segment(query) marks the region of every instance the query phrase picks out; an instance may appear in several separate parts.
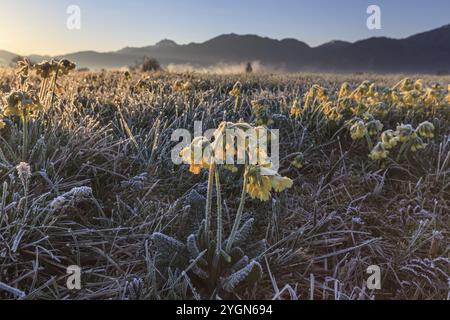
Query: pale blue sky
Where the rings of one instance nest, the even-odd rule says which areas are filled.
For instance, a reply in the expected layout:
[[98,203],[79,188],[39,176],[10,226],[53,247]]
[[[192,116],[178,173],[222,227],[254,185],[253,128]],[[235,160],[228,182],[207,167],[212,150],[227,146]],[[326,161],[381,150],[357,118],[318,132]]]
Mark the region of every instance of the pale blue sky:
[[[20,54],[58,54],[84,50],[110,51],[119,49],[125,46],[144,46],[153,44],[164,38],[172,39],[179,43],[202,42],[223,33],[254,34],[280,39],[285,38],[296,38],[314,46],[336,39],[352,41],[374,36],[404,37],[450,23],[450,0],[444,0],[308,0],[246,0],[232,1],[194,0],[0,0],[0,48]],[[382,10],[382,30],[371,31],[366,28],[367,15],[366,10],[369,4],[379,5]],[[69,5],[78,5],[81,9],[81,31],[71,31],[66,28],[67,15],[66,10]]]

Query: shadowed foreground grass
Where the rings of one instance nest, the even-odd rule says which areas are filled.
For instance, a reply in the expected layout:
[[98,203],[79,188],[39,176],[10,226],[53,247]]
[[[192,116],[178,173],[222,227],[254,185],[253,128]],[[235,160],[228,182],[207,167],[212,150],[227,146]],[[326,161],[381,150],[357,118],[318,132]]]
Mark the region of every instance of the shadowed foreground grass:
[[[331,120],[319,102],[292,117],[291,108],[296,98],[301,106],[305,105],[304,97],[315,83],[328,90],[326,96],[335,101],[344,80],[355,90],[367,77],[381,88],[391,87],[401,80],[400,76],[265,75],[233,76],[159,74],[125,74],[121,72],[71,73],[59,80],[60,88],[51,105],[29,120],[26,153],[23,146],[23,126],[16,116],[4,116],[5,127],[0,131],[0,298],[51,299],[205,299],[210,298],[267,299],[445,299],[449,296],[450,153],[448,105],[425,112],[413,107],[402,111],[389,111],[378,118],[386,129],[396,130],[397,125],[410,124],[415,127],[428,120],[436,129],[424,150],[406,152],[397,160],[392,150],[387,161],[375,161],[368,157],[371,150],[363,140],[353,140],[344,120]],[[194,121],[202,121],[204,130],[218,127],[222,121],[267,124],[280,130],[281,173],[294,181],[293,187],[264,202],[247,199],[242,221],[254,218],[253,230],[247,242],[251,244],[264,239],[267,243],[266,250],[256,258],[262,267],[262,277],[254,284],[228,292],[216,287],[212,297],[191,273],[192,269],[162,268],[157,264],[158,249],[152,235],[156,232],[163,233],[181,241],[191,234],[196,215],[203,214],[208,172],[192,175],[187,165],[175,166],[171,160],[171,150],[178,142],[171,142],[171,132],[182,127],[193,131]],[[229,235],[240,200],[241,175],[221,171],[224,234]],[[66,287],[66,267],[78,264],[82,269],[82,290],[70,292]],[[3,98],[18,86],[12,70],[2,70],[0,77],[0,93]],[[381,269],[381,290],[373,291],[366,288],[367,268],[377,264]],[[239,100],[229,94],[237,80],[243,83]],[[268,107],[263,114],[257,112],[251,102],[262,99]],[[440,82],[446,89],[449,78],[424,78],[424,83]],[[30,91],[39,89],[41,80],[30,75]],[[175,91],[175,80],[190,85]],[[30,167],[15,168],[22,162]],[[213,205],[212,217],[218,213]]]

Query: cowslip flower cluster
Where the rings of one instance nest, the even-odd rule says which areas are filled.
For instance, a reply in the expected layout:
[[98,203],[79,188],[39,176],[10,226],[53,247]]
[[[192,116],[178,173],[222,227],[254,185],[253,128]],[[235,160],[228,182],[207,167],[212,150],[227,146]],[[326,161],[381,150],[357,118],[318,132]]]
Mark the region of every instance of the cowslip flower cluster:
[[246,191],[253,199],[257,199],[261,201],[267,201],[270,199],[272,190],[275,192],[281,192],[287,189],[292,188],[293,182],[290,178],[281,176],[275,171],[269,168],[262,166],[250,166],[247,173],[248,177],[248,182],[247,186]]
[[357,120],[350,128],[350,130],[351,138],[354,140],[358,140],[364,138],[368,133],[365,123],[361,120]]
[[177,80],[173,83],[172,88],[173,92],[176,92],[189,93],[195,89],[195,88],[194,84],[190,81],[188,81],[184,82],[180,80]]
[[24,91],[19,90],[11,92],[6,98],[5,101],[5,106],[2,112],[3,116],[19,116],[23,119],[29,117],[34,113],[39,111],[43,109],[43,107],[36,96]]
[[427,145],[422,139],[432,139],[436,135],[434,134],[435,128],[433,124],[427,121],[425,121],[419,125],[416,130],[411,124],[404,124],[397,126],[396,131],[392,130],[386,130],[381,135],[380,141],[371,152],[370,157],[373,160],[380,160],[385,159],[389,156],[389,151],[396,147],[400,142],[403,146],[399,154],[399,157],[403,151],[409,150],[414,153],[421,150],[425,149]]
[[295,118],[298,118],[302,113],[302,108],[298,100],[296,99],[295,99],[292,106],[290,111],[290,115]]
[[[203,169],[209,170],[213,167],[219,165],[224,165],[224,168],[236,172],[237,165],[245,165],[246,169],[244,174],[247,182],[245,186],[246,193],[252,198],[264,201],[270,200],[271,191],[280,192],[292,187],[293,183],[291,179],[279,175],[273,168],[271,161],[264,148],[259,145],[259,139],[264,133],[267,128],[261,127],[254,127],[246,123],[239,123],[223,122],[213,134],[214,142],[203,136],[195,138],[192,143],[181,151],[180,155],[184,162],[190,166],[189,171],[194,174],[200,174]],[[235,130],[238,140],[245,143],[244,147],[235,144],[233,140],[228,138],[229,130]],[[247,139],[249,131],[256,134],[257,139]]]
[[36,73],[43,78],[49,78],[49,77],[58,73],[61,75],[67,75],[68,73],[76,68],[76,64],[66,59],[59,60],[53,60],[53,59],[49,61],[44,61],[36,65],[35,66]]
[[242,85],[239,81],[235,83],[232,89],[229,94],[234,97],[237,98],[241,96]]
[[270,126],[274,124],[274,122],[271,111],[271,105],[269,100],[265,99],[261,99],[257,100],[253,100],[251,103],[253,112],[256,118],[256,125],[260,126],[262,125],[266,126]]
[[373,160],[380,160],[384,159],[388,157],[389,151],[385,148],[384,144],[380,142],[375,147],[371,152],[370,154],[370,158]]

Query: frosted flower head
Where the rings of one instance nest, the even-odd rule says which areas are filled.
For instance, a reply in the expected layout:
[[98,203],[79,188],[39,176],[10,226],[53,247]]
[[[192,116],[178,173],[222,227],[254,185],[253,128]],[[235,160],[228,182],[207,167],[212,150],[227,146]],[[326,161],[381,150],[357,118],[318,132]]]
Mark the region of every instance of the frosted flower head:
[[19,178],[24,186],[26,186],[28,183],[31,176],[31,169],[29,164],[24,162],[20,162],[16,167],[16,168]]
[[382,143],[378,143],[375,147],[370,154],[370,158],[375,161],[378,160],[386,159],[388,157],[389,153],[389,152],[384,146]]
[[414,86],[414,82],[411,79],[407,78],[401,82],[400,89],[402,91],[409,91],[413,90]]
[[38,76],[40,76],[43,78],[48,78],[54,73],[55,69],[54,63],[50,61],[44,61],[38,64],[34,67]]
[[298,169],[299,169],[303,168],[304,164],[304,156],[301,152],[301,154],[297,155],[294,159],[292,163],[292,167],[293,166]]
[[295,99],[292,106],[290,113],[292,117],[299,117],[301,115],[302,111],[302,109],[298,100],[296,99]]
[[412,138],[413,135],[415,131],[413,127],[409,124],[405,125],[403,124],[399,126],[398,126],[396,131],[396,135],[398,136],[400,142],[404,142],[407,141]]
[[389,150],[390,149],[394,148],[398,143],[399,139],[396,134],[393,130],[386,130],[388,131],[384,131],[381,136],[381,141],[385,149]]
[[61,59],[58,64],[59,68],[59,73],[60,71],[62,75],[67,75],[68,73],[76,68],[76,64],[66,59]]
[[19,91],[14,91],[9,94],[6,98],[5,102],[6,106],[3,110],[3,116],[20,116],[22,117],[27,116],[31,113],[42,110],[42,106],[39,101],[37,97],[29,93],[24,91],[18,90]]
[[180,155],[185,163],[190,165],[189,171],[194,174],[200,174],[202,169],[209,169],[211,160],[210,154],[209,156],[204,154],[205,149],[211,145],[209,141],[206,137],[200,136],[202,137],[196,137],[189,146],[183,149],[180,153]]
[[339,99],[341,99],[345,97],[347,97],[351,94],[352,90],[352,89],[349,83],[345,82],[341,85],[341,87],[339,93]]
[[178,80],[177,80],[173,83],[172,88],[174,92],[181,92],[183,89],[183,85],[182,81]]
[[235,83],[231,91],[230,90],[230,95],[235,97],[239,97],[241,95],[241,91],[242,87],[241,83],[239,81]]
[[351,136],[353,140],[358,140],[364,138],[367,133],[368,135],[367,129],[364,122],[362,120],[358,120],[351,126],[350,130]]
[[184,83],[182,87],[182,91],[189,92],[194,90],[195,88],[192,82],[188,81]]
[[383,128],[383,124],[378,120],[372,120],[366,124],[366,127],[369,135],[373,137],[373,136],[377,136],[382,130]]
[[426,121],[422,123],[421,123],[416,130],[416,131],[421,137],[430,139],[434,138],[434,134],[435,128],[433,124],[427,121]]
[[267,201],[270,199],[272,190],[275,192],[281,192],[292,187],[293,186],[293,182],[290,178],[281,176],[275,171],[269,168],[260,166],[250,166],[248,172],[247,171],[248,183],[246,189],[247,194],[249,194],[251,198],[260,200],[261,201]]
[[426,148],[427,144],[423,142],[423,141],[420,137],[415,134],[414,134],[411,140],[411,150],[412,152],[416,152],[420,150],[422,150]]

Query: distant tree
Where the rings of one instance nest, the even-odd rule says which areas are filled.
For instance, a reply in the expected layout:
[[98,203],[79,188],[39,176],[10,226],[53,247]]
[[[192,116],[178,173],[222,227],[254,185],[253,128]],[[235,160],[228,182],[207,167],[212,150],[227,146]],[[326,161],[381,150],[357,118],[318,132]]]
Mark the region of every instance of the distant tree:
[[246,68],[246,73],[250,74],[251,73],[253,72],[253,68],[251,63],[249,62],[248,61]]
[[159,62],[156,59],[152,58],[144,57],[142,65],[142,71],[145,72],[153,71],[157,71],[161,70],[161,66]]
[[436,72],[436,75],[441,76],[445,76],[450,74],[450,72],[447,70],[440,70]]

